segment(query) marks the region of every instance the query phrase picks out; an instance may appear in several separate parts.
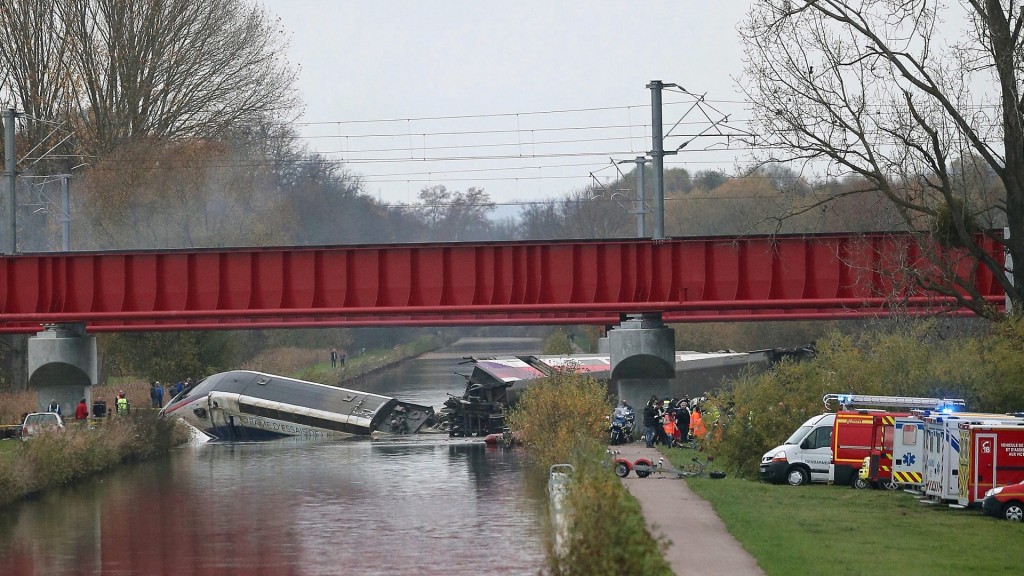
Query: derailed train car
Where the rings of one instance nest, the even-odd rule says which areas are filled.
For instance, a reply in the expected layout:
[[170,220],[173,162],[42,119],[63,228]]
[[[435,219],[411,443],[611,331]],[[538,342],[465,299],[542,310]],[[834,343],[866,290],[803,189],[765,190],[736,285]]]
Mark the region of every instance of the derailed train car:
[[292,437],[315,438],[333,438],[379,434],[409,434],[418,432],[432,425],[434,420],[434,408],[401,401],[385,396],[252,371],[230,371],[209,376],[177,396],[161,411],[162,415],[179,417],[215,440],[253,441]]

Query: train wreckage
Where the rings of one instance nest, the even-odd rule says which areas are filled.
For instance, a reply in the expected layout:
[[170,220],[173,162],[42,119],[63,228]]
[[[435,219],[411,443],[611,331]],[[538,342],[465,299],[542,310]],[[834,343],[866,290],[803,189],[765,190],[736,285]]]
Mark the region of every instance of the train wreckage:
[[[232,441],[267,440],[286,437],[327,438],[433,433],[446,433],[453,437],[487,436],[506,432],[505,412],[531,380],[546,377],[558,369],[586,373],[598,379],[607,379],[610,374],[610,358],[606,355],[591,354],[566,356],[519,356],[496,358],[465,358],[461,364],[473,364],[472,372],[464,375],[467,384],[462,396],[450,395],[440,410],[376,394],[252,371],[230,371],[209,376],[172,399],[160,414],[179,417],[214,439]],[[772,362],[781,352],[776,350],[747,353],[724,351],[713,353],[676,352],[676,366],[689,380],[700,382],[701,375],[709,383],[728,372],[737,372],[752,364]]]
[[161,415],[177,416],[215,440],[240,441],[270,440],[287,437],[320,438],[334,438],[383,434],[412,434],[434,425],[437,420],[432,407],[414,404],[375,394],[251,371],[231,371],[212,375],[180,393],[161,411]]

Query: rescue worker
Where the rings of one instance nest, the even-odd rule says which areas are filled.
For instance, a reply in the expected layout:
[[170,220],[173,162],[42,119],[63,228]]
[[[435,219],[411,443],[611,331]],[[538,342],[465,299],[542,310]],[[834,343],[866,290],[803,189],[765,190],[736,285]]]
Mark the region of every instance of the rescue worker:
[[61,408],[59,404],[57,403],[56,399],[52,399],[46,411],[50,413],[56,413],[59,417],[62,413]]
[[130,406],[129,402],[124,391],[123,390],[118,393],[116,404],[116,410],[117,414],[122,415],[129,413]]
[[693,407],[690,418],[690,431],[695,439],[702,440],[706,437],[707,431],[702,419],[700,406],[698,405]]

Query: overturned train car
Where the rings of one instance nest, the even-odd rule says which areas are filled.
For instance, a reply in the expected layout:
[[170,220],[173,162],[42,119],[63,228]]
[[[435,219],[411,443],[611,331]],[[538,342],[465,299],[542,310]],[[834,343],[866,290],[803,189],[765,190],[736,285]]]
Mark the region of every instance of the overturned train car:
[[161,411],[162,415],[179,417],[215,440],[256,441],[292,437],[315,438],[333,438],[382,434],[409,434],[419,432],[433,424],[434,412],[432,407],[403,402],[389,397],[252,371],[230,371],[209,376],[177,396]]

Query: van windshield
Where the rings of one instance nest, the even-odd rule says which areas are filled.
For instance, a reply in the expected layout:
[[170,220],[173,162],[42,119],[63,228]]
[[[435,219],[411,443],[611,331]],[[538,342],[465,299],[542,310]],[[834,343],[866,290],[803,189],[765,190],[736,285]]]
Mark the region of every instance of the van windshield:
[[797,429],[784,443],[786,445],[798,445],[813,427],[805,425]]

